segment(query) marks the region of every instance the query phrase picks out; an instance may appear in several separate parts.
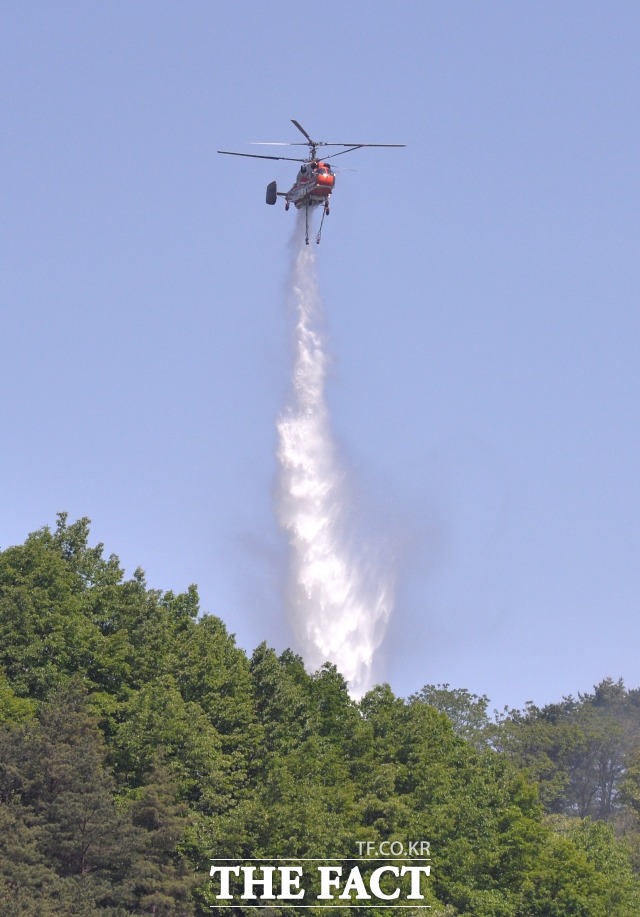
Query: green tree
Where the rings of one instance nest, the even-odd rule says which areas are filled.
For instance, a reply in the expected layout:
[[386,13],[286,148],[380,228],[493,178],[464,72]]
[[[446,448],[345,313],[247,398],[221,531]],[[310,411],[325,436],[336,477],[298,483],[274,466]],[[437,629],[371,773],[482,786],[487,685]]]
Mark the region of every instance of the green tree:
[[188,807],[177,799],[178,787],[170,770],[158,756],[152,764],[151,771],[130,807],[132,822],[141,833],[142,845],[138,856],[132,864],[133,877],[129,882],[137,913],[154,915],[154,917],[190,917],[196,913],[196,906],[192,894],[198,880],[195,870],[181,849],[181,845],[185,840],[191,820]]
[[223,810],[229,806],[228,762],[221,748],[220,736],[198,704],[184,701],[172,675],[164,675],[149,682],[133,694],[125,709],[125,716],[119,726],[114,741],[114,761],[120,781],[128,787],[134,789],[143,785],[147,774],[160,751],[177,782],[180,798],[202,813],[213,814]]
[[[129,820],[118,811],[115,802],[113,781],[105,767],[106,747],[94,721],[85,710],[83,688],[76,681],[60,688],[41,706],[37,721],[5,727],[0,744],[0,772],[2,776],[2,804],[5,814],[9,813],[15,843],[22,845],[24,855],[15,859],[14,863],[37,862],[42,879],[33,896],[43,911],[74,917],[97,914],[115,913],[120,900],[119,886],[127,875],[132,851],[136,849],[137,835]],[[14,899],[20,901],[20,894],[13,881]],[[25,888],[34,887],[33,879]]]
[[616,817],[624,800],[620,793],[621,780],[640,735],[640,706],[636,692],[627,692],[622,683],[606,679],[589,694],[579,695],[578,700],[568,697],[557,703],[540,708],[531,703],[522,711],[511,711],[500,725],[498,744],[518,766],[525,769],[539,783],[541,798],[548,812],[611,820]]
[[451,689],[448,684],[436,685],[429,684],[408,699],[413,703],[424,703],[434,707],[448,717],[457,735],[480,748],[487,746],[494,739],[495,725],[488,716],[487,709],[490,699],[485,695],[480,696],[463,689]]
[[66,886],[47,862],[39,846],[40,834],[29,818],[29,813],[19,805],[2,802],[0,806],[0,911],[4,917],[66,917]]
[[433,874],[426,883],[427,902],[438,917],[600,917],[627,917],[640,911],[627,850],[601,821],[581,822],[579,813],[607,819],[631,841],[640,837],[639,693],[607,678],[590,693],[542,707],[509,712],[496,727],[487,720],[487,698],[445,685],[428,685],[406,702],[381,684],[355,704],[336,666],[326,664],[310,675],[299,656],[260,645],[249,661],[219,618],[201,614],[195,586],[178,595],[148,588],[141,570],[126,580],[116,557],[90,545],[88,519],[70,523],[63,513],[54,532],[45,527],[0,556],[0,913],[15,917],[124,917],[136,914],[193,917],[208,910],[207,857],[350,856],[359,841],[425,839],[431,842]]
[[234,793],[238,798],[248,791],[248,771],[256,749],[261,745],[263,738],[262,729],[258,721],[253,700],[251,675],[247,655],[235,645],[235,641],[219,618],[204,615],[197,621],[179,631],[174,641],[172,671],[177,686],[185,702],[198,705],[219,734],[222,751],[227,757]]

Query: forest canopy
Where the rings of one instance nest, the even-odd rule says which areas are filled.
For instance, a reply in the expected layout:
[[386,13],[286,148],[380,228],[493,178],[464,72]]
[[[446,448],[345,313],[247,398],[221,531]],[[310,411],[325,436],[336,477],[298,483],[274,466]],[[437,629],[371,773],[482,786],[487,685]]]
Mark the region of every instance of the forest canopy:
[[[72,522],[62,513],[54,530],[45,527],[0,552],[0,911],[4,917],[122,917],[147,914],[183,917],[213,913],[210,858],[355,857],[358,843],[429,841],[432,860],[424,901],[433,917],[564,917],[629,917],[640,913],[640,691],[608,678],[590,692],[539,708],[533,704],[491,717],[488,698],[444,685],[428,685],[408,699],[396,697],[388,685],[379,685],[355,703],[341,674],[330,663],[311,674],[291,650],[279,654],[263,643],[248,657],[220,618],[201,612],[195,586],[178,595],[149,588],[140,569],[127,579],[117,557],[90,543],[89,519]],[[237,906],[217,909],[225,913],[256,912]],[[340,912],[362,910],[348,901]],[[274,905],[270,914],[294,912]]]

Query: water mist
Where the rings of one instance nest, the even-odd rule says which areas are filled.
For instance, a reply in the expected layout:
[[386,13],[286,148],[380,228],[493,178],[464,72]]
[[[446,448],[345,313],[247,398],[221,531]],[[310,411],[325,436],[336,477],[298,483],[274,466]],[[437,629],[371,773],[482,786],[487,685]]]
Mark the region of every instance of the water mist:
[[381,643],[393,601],[393,573],[382,563],[380,545],[372,544],[371,533],[358,532],[354,492],[344,463],[338,454],[325,397],[325,385],[328,357],[321,329],[322,305],[318,287],[314,248],[304,244],[304,213],[300,211],[294,236],[289,291],[295,314],[295,351],[290,402],[277,424],[279,475],[277,502],[277,517],[290,542],[290,554],[286,601],[298,649],[308,667],[315,671],[325,660],[334,663],[349,684],[351,693],[358,698],[372,686],[374,656]]

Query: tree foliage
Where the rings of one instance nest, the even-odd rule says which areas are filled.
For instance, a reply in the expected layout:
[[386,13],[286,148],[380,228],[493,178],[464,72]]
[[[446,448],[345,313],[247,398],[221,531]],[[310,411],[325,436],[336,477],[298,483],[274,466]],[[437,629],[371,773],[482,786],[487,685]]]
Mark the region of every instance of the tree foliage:
[[615,682],[608,677],[594,688],[593,693],[578,694],[578,700],[567,696],[562,701],[539,708],[530,702],[523,711],[512,710],[502,721],[499,731],[499,745],[519,767],[526,769],[540,786],[541,799],[550,813],[615,821],[628,801],[623,792],[623,786],[640,739],[640,692],[636,690],[627,691],[622,681]]
[[71,522],[61,513],[55,531],[45,528],[0,553],[0,913],[9,917],[117,917],[147,914],[186,917],[210,913],[209,857],[355,857],[357,842],[430,840],[434,864],[427,891],[433,917],[541,917],[571,915],[619,917],[640,913],[633,863],[638,862],[640,805],[639,694],[609,679],[587,694],[542,708],[531,705],[490,722],[487,698],[445,685],[428,685],[405,702],[386,685],[378,685],[356,704],[336,667],[328,664],[310,675],[297,655],[261,644],[248,659],[219,618],[201,613],[195,586],[178,595],[149,588],[140,569],[127,579],[116,557],[89,543],[89,520]]

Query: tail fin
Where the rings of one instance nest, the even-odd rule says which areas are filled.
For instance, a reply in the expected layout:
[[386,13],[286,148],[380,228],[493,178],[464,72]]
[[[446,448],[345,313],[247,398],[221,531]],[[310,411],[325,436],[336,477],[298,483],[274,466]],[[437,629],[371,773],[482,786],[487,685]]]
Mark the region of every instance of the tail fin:
[[266,203],[270,205],[275,205],[277,198],[277,185],[276,181],[272,181],[267,187],[266,194]]

